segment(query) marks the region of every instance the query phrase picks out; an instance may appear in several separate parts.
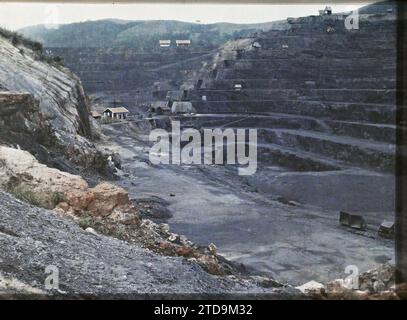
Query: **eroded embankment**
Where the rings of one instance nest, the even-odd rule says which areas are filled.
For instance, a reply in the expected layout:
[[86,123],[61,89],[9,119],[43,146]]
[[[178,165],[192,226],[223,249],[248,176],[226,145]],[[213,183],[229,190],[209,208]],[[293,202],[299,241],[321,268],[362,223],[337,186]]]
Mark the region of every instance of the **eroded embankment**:
[[[110,183],[103,182],[92,188],[80,177],[51,168],[37,162],[35,158],[26,151],[0,146],[0,186],[14,196],[35,206],[53,210],[55,219],[60,221],[59,216],[69,224],[68,220],[76,222],[87,236],[99,238],[103,235],[122,240],[129,246],[135,246],[139,252],[145,251],[151,256],[173,257],[202,269],[194,275],[200,278],[200,272],[219,277],[217,281],[239,285],[245,283],[259,292],[284,292],[289,293],[291,289],[278,283],[269,277],[256,277],[247,275],[243,267],[225,259],[217,253],[216,247],[212,243],[208,247],[195,245],[187,237],[172,233],[167,224],[157,224],[141,217],[140,208],[131,201],[127,192],[122,188]],[[29,274],[31,266],[37,258],[28,255],[25,261],[19,261],[6,243],[3,253],[5,261],[17,260],[11,265],[7,263],[1,266],[0,270],[14,276],[17,269]],[[0,222],[0,236],[8,239],[21,238],[20,229],[16,232],[9,213],[3,209]],[[43,246],[39,247],[46,252],[51,264],[60,266],[65,269],[70,264],[62,265],[64,257],[52,254]],[[68,246],[72,246],[71,254],[75,254],[75,245],[82,237],[76,238],[77,231],[73,231]],[[111,252],[114,239],[97,246],[101,251]],[[165,286],[157,280],[154,292],[165,293]],[[120,293],[129,294],[133,292],[144,293],[150,290],[140,291],[137,287],[124,290]],[[100,284],[108,294],[111,279]],[[38,228],[42,224],[41,219],[46,219],[52,213],[48,212],[36,222]],[[20,210],[22,206],[28,206],[12,200],[12,204],[17,203],[15,210]],[[30,228],[23,237],[34,237]],[[29,209],[38,213],[30,216],[40,215],[45,210]],[[64,283],[68,288],[79,284]],[[2,201],[12,197],[2,194]],[[148,261],[138,261],[142,264],[150,265]],[[105,262],[102,258],[100,263],[109,263],[110,258]],[[128,256],[129,262],[135,257]],[[88,251],[82,253],[93,255]],[[176,288],[170,292],[178,292]],[[155,271],[151,269],[153,276]]]

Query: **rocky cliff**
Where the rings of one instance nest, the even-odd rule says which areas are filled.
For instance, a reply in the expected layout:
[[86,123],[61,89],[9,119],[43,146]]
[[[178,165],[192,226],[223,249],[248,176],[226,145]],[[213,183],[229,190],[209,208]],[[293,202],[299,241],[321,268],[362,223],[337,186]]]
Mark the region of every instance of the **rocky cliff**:
[[[170,232],[168,225],[160,225],[141,219],[138,207],[132,202],[124,189],[106,182],[91,187],[82,177],[68,173],[73,165],[88,169],[103,169],[106,162],[105,158],[90,141],[94,136],[92,123],[89,117],[89,105],[80,82],[70,71],[55,63],[38,48],[32,49],[32,43],[12,33],[12,37],[0,37],[0,180],[0,195],[0,293],[2,297],[19,294],[76,297],[82,296],[113,297],[117,294],[128,297],[156,292],[163,293],[265,293],[274,294],[274,287],[282,287],[270,279],[242,278],[240,267],[227,261],[216,253],[216,249],[196,246],[185,237]],[[48,267],[57,268],[60,279],[58,289],[47,289],[45,282]],[[95,273],[105,273],[99,279],[95,281]],[[48,165],[68,170],[61,171]]]
[[0,120],[1,124],[0,133],[0,141],[28,150],[34,154],[42,161],[50,164],[67,168],[71,165],[77,165],[87,168],[103,169],[106,162],[90,141],[95,135],[89,115],[89,105],[80,81],[76,76],[67,69],[50,60],[41,50],[36,50],[26,45],[16,36],[10,39],[0,35]]

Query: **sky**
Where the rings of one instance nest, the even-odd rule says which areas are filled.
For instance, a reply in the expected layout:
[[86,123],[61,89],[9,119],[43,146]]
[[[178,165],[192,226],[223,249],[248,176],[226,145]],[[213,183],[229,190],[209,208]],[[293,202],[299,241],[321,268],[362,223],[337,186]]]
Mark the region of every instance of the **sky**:
[[350,11],[369,3],[332,4],[328,3],[314,4],[271,5],[241,4],[144,4],[84,4],[72,3],[68,4],[26,3],[16,3],[0,2],[0,26],[13,30],[28,26],[41,24],[54,25],[85,21],[111,18],[129,20],[177,20],[189,22],[210,23],[218,22],[249,23],[265,22],[284,19],[288,17],[295,17],[318,14],[318,10],[330,5],[334,12]]

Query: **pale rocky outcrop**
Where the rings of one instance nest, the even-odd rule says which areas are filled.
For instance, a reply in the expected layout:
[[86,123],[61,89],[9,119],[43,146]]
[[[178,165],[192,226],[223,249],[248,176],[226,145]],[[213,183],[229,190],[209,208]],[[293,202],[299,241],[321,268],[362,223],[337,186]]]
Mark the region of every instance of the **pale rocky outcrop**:
[[300,286],[296,287],[296,289],[300,290],[302,293],[310,295],[314,295],[323,294],[325,291],[325,286],[322,284],[318,282],[312,280]]
[[[115,219],[124,219],[127,221],[131,220],[134,222],[138,221],[137,211],[131,202],[126,191],[119,187],[109,183],[104,182],[91,189],[87,182],[79,176],[70,174],[47,166],[40,163],[27,151],[0,146],[0,186],[14,194],[23,198],[28,198],[36,204],[45,208],[52,209],[56,208],[57,212],[62,213],[67,213],[74,216],[79,216],[86,212],[91,215],[98,216],[107,216],[115,212]],[[131,218],[123,213],[128,213],[132,214]]]
[[45,291],[34,287],[28,284],[22,282],[17,279],[13,278],[7,278],[3,276],[0,273],[0,296],[4,296],[4,297],[21,294],[19,295],[45,295],[46,293]]
[[89,111],[86,99],[79,79],[66,68],[58,68],[42,60],[38,55],[28,48],[21,45],[17,46],[13,45],[11,41],[0,36],[0,85],[10,91],[31,93],[37,101],[38,99],[41,112],[54,128],[60,129],[61,139],[64,139],[63,135],[75,134],[90,135]]

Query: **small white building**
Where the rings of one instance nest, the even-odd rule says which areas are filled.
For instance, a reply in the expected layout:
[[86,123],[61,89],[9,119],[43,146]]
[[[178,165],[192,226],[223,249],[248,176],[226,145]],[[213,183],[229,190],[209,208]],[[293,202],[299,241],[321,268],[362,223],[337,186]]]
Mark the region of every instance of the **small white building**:
[[176,40],[176,45],[179,46],[190,46],[191,44],[191,40],[187,39],[189,40]]
[[119,107],[115,108],[108,108],[103,112],[103,116],[106,117],[108,117],[116,119],[126,119],[128,116],[130,112],[125,108],[123,107]]
[[234,90],[237,91],[241,91],[242,89],[242,85],[240,84],[235,84],[234,86]]
[[171,44],[171,40],[159,40],[159,43],[160,47],[169,47]]

